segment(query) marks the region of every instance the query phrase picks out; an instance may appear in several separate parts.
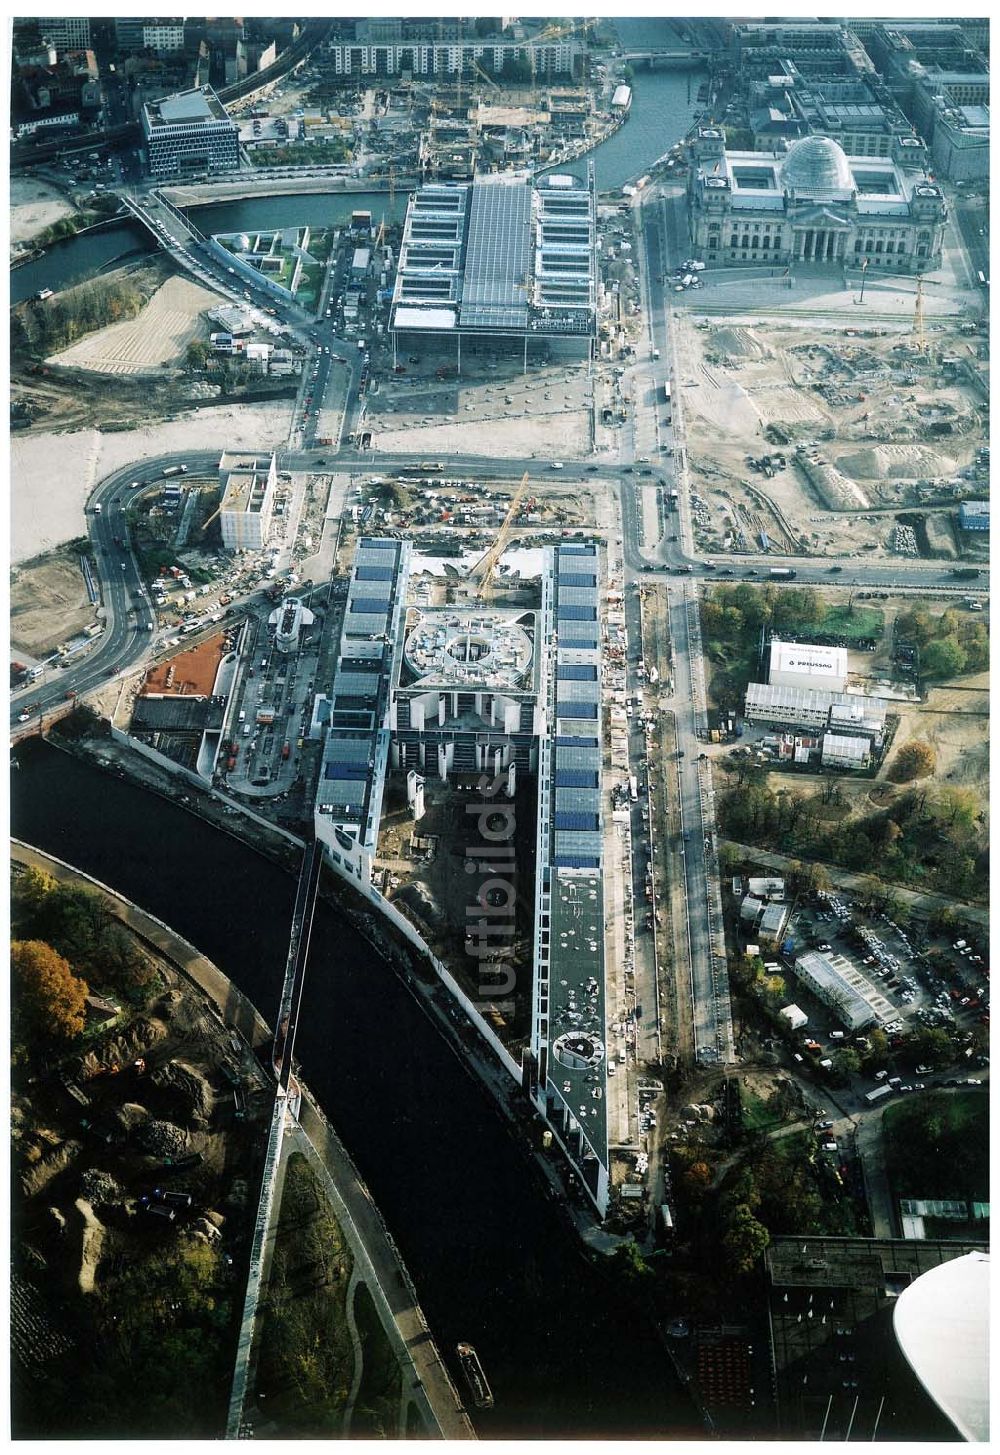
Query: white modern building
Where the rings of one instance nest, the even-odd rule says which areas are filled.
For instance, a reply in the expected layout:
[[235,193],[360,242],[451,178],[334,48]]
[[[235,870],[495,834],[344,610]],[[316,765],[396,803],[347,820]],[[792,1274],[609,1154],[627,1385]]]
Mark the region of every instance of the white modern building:
[[289,654],[295,652],[298,648],[303,627],[311,625],[314,620],[314,614],[304,606],[300,599],[288,596],[269,617],[269,624],[275,628],[275,647],[281,654]]
[[508,173],[478,177],[471,183],[433,183],[422,187],[409,199],[389,319],[394,346],[416,347],[431,340],[453,342],[460,371],[462,347],[481,342],[493,350],[506,343],[521,343],[526,364],[529,349],[589,356],[597,326],[596,191],[591,168],[585,184],[570,176],[549,176],[535,186],[527,175]]
[[238,126],[230,117],[211,86],[202,87],[147,103],[143,109],[142,121],[150,172],[155,178],[200,173],[213,174],[238,170],[240,165]]
[[248,453],[228,451],[223,453],[218,467],[222,501],[220,508],[220,522],[224,548],[231,550],[261,550],[267,542],[272,518],[277,479],[276,456],[257,457]]
[[901,1351],[924,1388],[966,1442],[988,1443],[990,1434],[990,1253],[977,1250],[928,1270],[904,1289],[893,1310],[893,1326]]
[[846,648],[787,642],[775,638],[770,643],[769,685],[820,690],[843,693],[848,680],[848,661]]
[[[385,881],[377,859],[380,820],[389,779],[406,783],[411,810],[419,787],[429,797],[445,783],[457,795],[496,793],[499,809],[511,801],[524,774],[537,782],[533,967],[530,1029],[520,1071],[524,1086],[601,1216],[607,1208],[611,1184],[607,1104],[608,1051],[605,988],[604,810],[602,702],[601,557],[595,544],[564,544],[544,551],[538,605],[509,610],[484,603],[433,607],[420,598],[410,541],[363,537],[357,544],[333,680],[317,701],[310,737],[325,736],[313,821],[332,868],[403,927],[408,922],[384,895]],[[467,953],[491,962],[485,918],[466,937]],[[510,846],[489,840],[491,862]]]

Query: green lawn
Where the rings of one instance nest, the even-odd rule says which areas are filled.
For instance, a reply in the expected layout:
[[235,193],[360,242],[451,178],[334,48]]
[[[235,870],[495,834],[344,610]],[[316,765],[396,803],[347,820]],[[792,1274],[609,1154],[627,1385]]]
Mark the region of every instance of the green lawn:
[[882,1122],[888,1172],[895,1197],[988,1201],[989,1197],[989,1111],[987,1093],[973,1090],[949,1092],[936,1090],[887,1107]]
[[884,625],[884,612],[880,609],[856,604],[851,612],[846,604],[832,606],[828,608],[820,626],[822,633],[842,636],[849,640],[881,637]]

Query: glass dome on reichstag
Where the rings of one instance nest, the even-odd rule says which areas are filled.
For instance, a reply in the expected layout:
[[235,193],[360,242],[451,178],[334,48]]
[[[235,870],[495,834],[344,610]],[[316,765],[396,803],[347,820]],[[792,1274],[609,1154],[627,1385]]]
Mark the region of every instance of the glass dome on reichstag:
[[845,153],[838,143],[827,137],[809,136],[794,143],[789,149],[780,169],[780,179],[783,188],[806,194],[851,191],[855,190],[855,184]]

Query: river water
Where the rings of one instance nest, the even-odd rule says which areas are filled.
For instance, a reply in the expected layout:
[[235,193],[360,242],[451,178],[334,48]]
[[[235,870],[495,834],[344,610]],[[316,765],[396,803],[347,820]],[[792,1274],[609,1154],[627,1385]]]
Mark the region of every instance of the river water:
[[[303,1073],[357,1162],[407,1261],[435,1337],[447,1358],[459,1339],[470,1339],[479,1351],[497,1400],[495,1411],[476,1414],[480,1433],[490,1437],[699,1438],[701,1429],[655,1334],[620,1297],[609,1278],[584,1260],[557,1207],[545,1197],[533,1166],[484,1091],[459,1062],[396,975],[330,906],[319,904],[297,1042]],[[214,961],[273,1020],[283,976],[295,881],[243,843],[100,769],[35,740],[18,749],[19,771],[12,773],[13,833],[102,880],[174,927]]]
[[[698,71],[648,71],[639,69],[632,80],[633,102],[629,118],[617,132],[591,152],[599,190],[615,190],[640,176],[690,129],[696,107],[695,99],[701,75]],[[280,195],[213,204],[191,209],[191,218],[204,233],[232,232],[282,226],[337,226],[347,221],[353,209],[370,209],[374,218],[391,222],[403,219],[408,194],[400,190],[391,204],[387,193],[329,193]],[[11,271],[11,304],[21,302],[46,286],[56,291],[96,274],[113,260],[129,253],[154,252],[154,246],[147,232],[139,224],[123,222],[99,233],[90,233],[53,246],[43,257]],[[619,20],[618,28],[625,50],[649,44],[682,44],[669,20]],[[580,170],[581,162],[561,164],[559,170]]]

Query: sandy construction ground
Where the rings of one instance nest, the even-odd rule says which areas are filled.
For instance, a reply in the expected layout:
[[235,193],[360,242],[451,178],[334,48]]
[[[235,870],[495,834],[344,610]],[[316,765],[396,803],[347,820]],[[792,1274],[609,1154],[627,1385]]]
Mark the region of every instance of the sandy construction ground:
[[439,380],[433,375],[440,358],[427,356],[416,368],[408,357],[405,377],[384,379],[378,394],[368,396],[365,427],[372,429],[374,449],[438,452],[481,453],[485,442],[498,456],[537,456],[541,458],[576,458],[590,453],[590,388],[585,369],[556,362],[531,368],[527,375],[511,359],[484,369],[475,357],[464,362],[462,379]]
[[95,607],[90,603],[78,558],[68,553],[61,553],[12,571],[10,591],[10,625],[11,643],[16,653],[42,658],[59,644],[80,632],[95,620]]
[[[865,545],[877,556],[892,556],[895,513],[902,508],[924,510],[931,550],[947,557],[957,553],[945,502],[969,488],[958,474],[971,467],[977,447],[984,442],[979,398],[966,380],[944,378],[932,359],[914,353],[910,330],[844,328],[818,322],[808,331],[786,317],[722,320],[677,314],[678,358],[675,411],[683,417],[696,509],[696,542],[704,549],[758,549],[762,530],[779,552],[851,555]],[[751,467],[748,457],[782,449],[787,463],[770,478]],[[975,349],[954,325],[940,345],[961,360],[974,357]],[[776,426],[782,443],[766,441],[764,430]],[[807,453],[797,460],[795,442],[802,442]]]
[[[988,674],[962,679],[957,689],[946,686],[930,689],[926,704],[906,705],[900,709],[900,723],[893,745],[892,758],[904,744],[914,738],[926,739],[932,744],[937,755],[935,782],[952,781],[961,786],[983,789],[989,779],[989,693]],[[982,810],[989,813],[989,794],[982,791]]]
[[12,178],[10,182],[10,233],[9,242],[12,250],[16,251],[45,228],[62,218],[70,215],[74,210],[57,189],[49,184],[30,178]]
[[485,451],[500,457],[517,457],[535,455],[541,458],[577,458],[589,454],[589,415],[582,410],[524,419],[474,421],[409,426],[404,429],[377,428],[373,435],[373,449],[388,452],[399,451],[452,454],[481,454]]
[[11,560],[15,564],[50,550],[86,532],[84,503],[97,482],[113,470],[168,453],[202,448],[210,450],[235,447],[280,448],[285,442],[290,420],[290,401],[268,402],[255,405],[232,404],[193,411],[184,418],[133,431],[106,435],[94,429],[58,435],[15,436],[11,443]]
[[88,336],[52,358],[50,362],[107,374],[156,374],[182,364],[185,349],[193,339],[208,338],[209,328],[202,316],[204,310],[218,303],[216,295],[184,278],[171,276],[157,291],[137,318],[108,326]]

